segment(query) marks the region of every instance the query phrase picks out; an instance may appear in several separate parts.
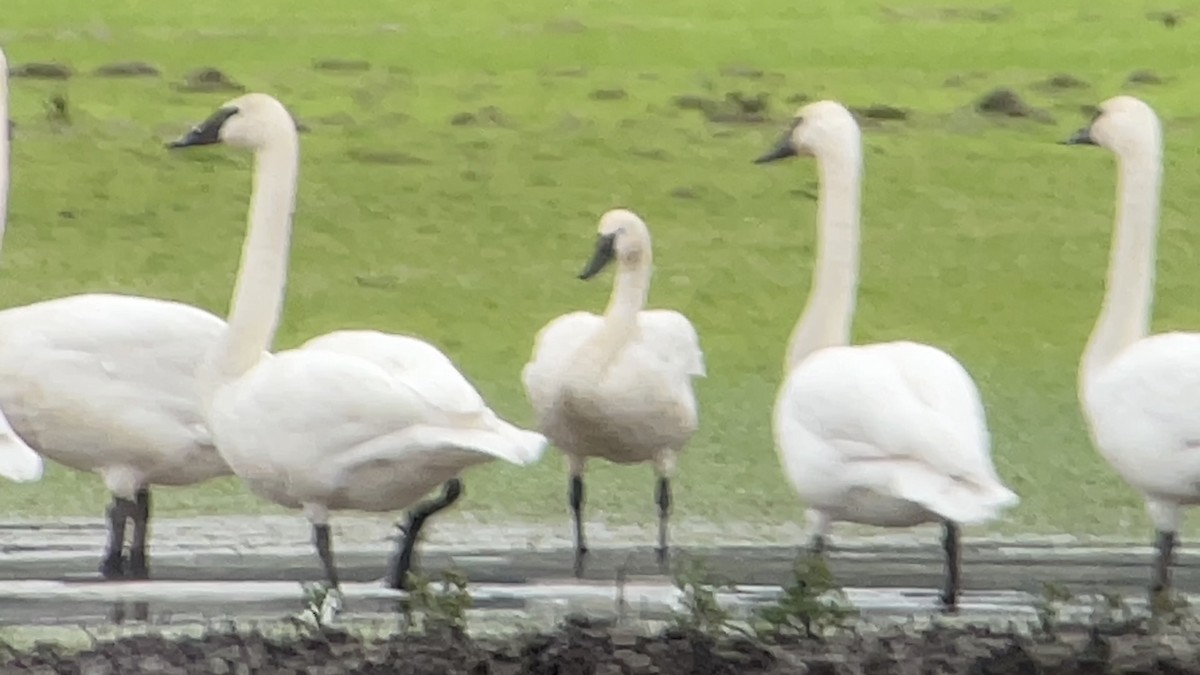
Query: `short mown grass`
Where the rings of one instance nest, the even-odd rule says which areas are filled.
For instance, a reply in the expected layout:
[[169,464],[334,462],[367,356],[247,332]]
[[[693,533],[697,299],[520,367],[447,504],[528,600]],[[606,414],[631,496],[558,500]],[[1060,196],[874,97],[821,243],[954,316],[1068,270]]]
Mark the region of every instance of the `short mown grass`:
[[[1105,152],[1056,145],[1088,118],[1084,108],[1124,90],[1145,97],[1164,117],[1168,147],[1154,329],[1200,326],[1200,278],[1190,215],[1200,208],[1198,16],[1121,0],[1015,1],[998,5],[850,0],[719,2],[712,0],[482,3],[280,0],[169,3],[123,0],[88,6],[69,0],[6,0],[0,39],[13,65],[50,61],[71,67],[69,79],[13,79],[14,154],[11,211],[0,284],[6,307],[83,291],[123,291],[186,301],[224,314],[242,238],[250,158],[225,148],[171,155],[162,145],[238,91],[194,81],[197,68],[216,68],[237,86],[276,94],[304,124],[302,172],[286,312],[276,347],[285,348],[337,327],[369,327],[424,336],[451,355],[502,415],[526,425],[532,418],[518,380],[536,332],[550,317],[577,308],[602,310],[610,277],[584,284],[573,277],[589,255],[597,216],[624,205],[643,214],[653,230],[656,268],[651,303],[685,311],[700,330],[710,373],[699,385],[703,426],[682,460],[675,494],[679,516],[770,522],[798,519],[802,510],[781,475],[771,441],[770,415],[787,336],[804,302],[813,261],[815,171],[809,160],[761,168],[751,164],[802,101],[833,97],[853,107],[891,106],[864,117],[867,151],[862,273],[855,340],[929,340],[961,358],[985,394],[999,472],[1024,499],[999,530],[1145,533],[1141,503],[1089,446],[1075,399],[1075,365],[1099,306],[1113,211],[1113,164]],[[471,472],[459,510],[493,518],[563,519],[566,511],[563,461],[553,452],[535,469],[488,466]],[[0,489],[0,512],[16,516],[97,515],[106,499],[98,480],[55,467],[41,484]],[[594,465],[589,472],[589,513],[619,522],[653,518],[651,471]],[[230,479],[191,489],[159,490],[158,515],[250,512],[269,508]],[[1024,116],[982,115],[973,104],[997,87],[1015,90],[1029,108]],[[136,60],[155,66],[161,74],[116,79],[92,74],[104,64]]]

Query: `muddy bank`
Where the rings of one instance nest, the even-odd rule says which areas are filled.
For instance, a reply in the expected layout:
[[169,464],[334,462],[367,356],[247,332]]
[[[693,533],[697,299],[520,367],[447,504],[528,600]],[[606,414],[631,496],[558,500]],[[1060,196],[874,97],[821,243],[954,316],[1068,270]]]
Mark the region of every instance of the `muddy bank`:
[[655,634],[644,634],[603,622],[573,616],[554,630],[505,640],[477,641],[453,630],[365,639],[334,630],[299,632],[289,637],[267,637],[258,632],[211,632],[199,637],[136,636],[96,644],[80,652],[48,646],[0,655],[0,673],[30,672],[107,674],[112,673],[376,673],[567,674],[644,675],[833,673],[961,673],[1001,675],[1035,673],[1200,673],[1200,638],[1193,630],[1173,629],[1156,635],[1135,627],[1079,629],[1051,638],[1006,633],[982,628],[894,628],[872,634],[766,642],[742,636],[715,639],[699,633],[670,628]]

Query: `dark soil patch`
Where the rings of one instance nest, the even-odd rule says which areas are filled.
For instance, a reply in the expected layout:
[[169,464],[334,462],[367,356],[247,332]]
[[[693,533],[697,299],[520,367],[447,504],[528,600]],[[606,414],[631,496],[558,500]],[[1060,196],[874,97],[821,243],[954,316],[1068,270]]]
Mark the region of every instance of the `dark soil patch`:
[[630,151],[632,155],[646,159],[661,161],[668,161],[671,159],[671,155],[664,150],[655,148],[656,149],[634,149]]
[[1053,119],[1047,112],[1035,108],[1031,106],[1013,90],[1005,88],[999,88],[989,92],[977,100],[974,107],[976,111],[987,116],[1031,119],[1045,123],[1053,123]]
[[763,70],[756,68],[745,66],[730,65],[723,67],[720,71],[723,76],[750,79],[759,79],[763,78],[765,74]]
[[909,113],[907,110],[885,104],[874,104],[866,107],[852,107],[851,110],[854,114],[866,120],[887,121],[901,121],[909,119]]
[[424,165],[431,164],[428,160],[398,151],[351,149],[346,153],[349,158],[357,162],[369,164],[401,166]]
[[589,74],[589,70],[587,68],[577,67],[575,68],[562,68],[547,72],[546,74],[557,77],[561,77],[578,78],[585,77]]
[[1090,673],[1200,673],[1200,638],[1182,631],[1168,637],[1135,633],[1106,636],[1095,630],[1053,640],[1040,640],[982,629],[895,630],[875,634],[765,643],[743,637],[714,638],[673,628],[655,635],[643,635],[607,624],[576,617],[554,631],[500,642],[476,641],[454,631],[366,640],[334,630],[286,639],[268,638],[258,633],[213,632],[197,638],[130,637],[98,644],[76,653],[44,643],[27,652],[11,651],[0,659],[0,673],[23,672],[111,674],[159,673],[166,675],[194,673],[413,673],[527,675],[591,673],[602,675],[690,675],[935,673],[994,675]]
[[1080,89],[1088,88],[1090,85],[1086,82],[1069,74],[1057,74],[1034,85],[1037,88],[1044,91],[1056,91]]
[[1153,11],[1146,14],[1147,19],[1160,23],[1168,28],[1173,28],[1179,25],[1182,21],[1183,17],[1179,12],[1169,11]]
[[768,121],[769,95],[765,93],[759,93],[751,97],[736,91],[726,93],[723,99],[718,99],[695,95],[682,95],[674,98],[673,102],[676,107],[683,109],[691,109],[700,111],[708,121],[719,123],[759,123]]
[[314,62],[312,67],[316,70],[338,72],[362,72],[370,70],[371,66],[369,62],[362,60],[326,59]]
[[967,22],[994,23],[1010,19],[1014,13],[1011,7],[1006,6],[977,8],[969,7],[934,7],[912,8],[894,8],[885,6],[881,9],[886,19],[894,21],[951,22]]
[[176,85],[177,90],[191,92],[239,92],[244,91],[245,87],[235,81],[218,69],[211,67],[202,67],[186,75],[183,83]]
[[151,64],[140,61],[127,61],[101,65],[92,72],[92,76],[113,78],[132,77],[158,77],[162,72]]
[[510,125],[510,121],[500,108],[494,106],[486,106],[475,112],[459,112],[450,119],[450,124],[454,126],[468,126],[485,125],[506,127]]
[[1135,71],[1128,76],[1127,83],[1141,85],[1159,85],[1165,82],[1164,78],[1153,71],[1145,69]]
[[618,88],[610,89],[598,89],[593,91],[589,94],[589,98],[596,100],[622,100],[628,98],[628,94],[624,89]]
[[68,66],[57,63],[30,62],[9,67],[9,75],[15,78],[20,77],[32,79],[59,80],[65,80],[71,78],[75,72]]

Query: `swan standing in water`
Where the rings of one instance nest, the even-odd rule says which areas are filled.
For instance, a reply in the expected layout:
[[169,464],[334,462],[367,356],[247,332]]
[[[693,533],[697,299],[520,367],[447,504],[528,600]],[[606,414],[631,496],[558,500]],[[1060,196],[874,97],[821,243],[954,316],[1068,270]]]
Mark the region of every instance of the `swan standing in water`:
[[1099,315],[1082,356],[1078,380],[1078,394],[1093,444],[1124,480],[1141,493],[1156,531],[1157,558],[1150,588],[1152,602],[1169,588],[1169,574],[1183,507],[1200,504],[1200,333],[1172,332],[1148,336],[1154,284],[1155,256],[1162,171],[1162,132],[1158,116],[1145,102],[1129,96],[1118,96],[1104,101],[1092,122],[1069,138],[1067,145],[1100,145],[1115,154],[1117,167],[1117,210],[1105,294]]
[[[185,486],[232,474],[213,446],[201,412],[194,372],[223,329],[224,321],[206,311],[180,303],[135,296],[112,294],[80,294],[0,311],[0,406],[16,433],[41,455],[69,468],[98,474],[113,497],[107,512],[109,539],[99,570],[105,578],[149,577],[147,546],[151,485]],[[33,480],[41,475],[41,461],[13,438],[7,424],[0,423],[0,475]],[[0,188],[6,188],[9,168],[7,136],[0,134]],[[4,107],[1,124],[7,125],[7,67],[0,53],[0,104]],[[6,212],[7,189],[0,189],[0,236]],[[132,522],[133,530],[128,555],[124,546],[127,522]]]
[[817,257],[809,300],[792,333],[786,356],[786,373],[772,414],[775,443],[787,478],[808,507],[812,553],[822,553],[830,524],[840,521],[887,527],[906,527],[941,521],[947,574],[940,600],[947,610],[955,610],[960,590],[961,557],[959,524],[985,522],[1019,501],[1017,496],[1001,483],[992,465],[985,416],[979,392],[965,369],[950,355],[932,346],[905,341],[850,346],[849,342],[858,278],[862,151],[861,132],[850,111],[834,101],[819,101],[799,109],[790,128],[774,148],[755,161],[760,164],[800,155],[815,157],[820,177]]
[[668,553],[667,530],[671,503],[670,480],[678,454],[697,430],[699,416],[691,379],[705,376],[705,365],[696,330],[685,316],[673,310],[644,310],[649,289],[652,262],[650,234],[643,220],[629,210],[615,209],[602,215],[594,254],[578,278],[589,280],[615,259],[618,267],[609,304],[603,316],[581,311],[559,316],[537,333],[531,360],[523,369],[522,380],[542,432],[568,457],[569,501],[574,517],[576,550],[575,567],[580,574],[587,550],[582,520],[583,490],[582,476],[588,457],[598,457],[622,464],[653,461],[658,477],[655,499],[659,508],[658,561],[664,564]]
[[368,331],[338,331],[311,340],[299,347],[272,355],[263,353],[276,332],[283,303],[299,161],[299,141],[294,122],[282,103],[267,95],[255,92],[231,100],[170,147],[181,148],[222,143],[254,152],[255,164],[248,228],[226,331],[202,368],[209,422],[220,453],[255,494],[282,506],[302,510],[312,525],[315,545],[332,589],[339,586],[330,538],[330,510],[391,511],[407,508],[439,485],[444,485],[443,499],[414,509],[387,582],[394,588],[405,588],[414,545],[426,517],[454,502],[462,492],[457,476],[469,467],[498,459],[520,465],[534,464],[544,452],[546,438],[501,421],[441,351],[417,339]]

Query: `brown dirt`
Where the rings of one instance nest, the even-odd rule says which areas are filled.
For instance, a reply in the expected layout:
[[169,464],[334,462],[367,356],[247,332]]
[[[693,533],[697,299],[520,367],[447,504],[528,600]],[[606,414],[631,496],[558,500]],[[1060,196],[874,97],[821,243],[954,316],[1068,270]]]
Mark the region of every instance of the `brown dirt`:
[[316,60],[312,67],[316,70],[336,72],[362,72],[370,70],[371,66],[369,62],[362,60],[332,59]]
[[189,92],[237,92],[244,91],[245,87],[233,80],[227,75],[218,69],[211,67],[203,67],[193,71],[187,75],[182,83],[176,85],[177,90]]
[[511,121],[499,107],[488,105],[475,112],[461,112],[453,116],[450,120],[450,124],[454,126],[484,126],[511,127]]
[[161,74],[159,69],[151,64],[140,61],[129,61],[127,62],[119,62],[102,65],[95,69],[92,74],[97,77],[156,77]]
[[1030,119],[1045,124],[1054,124],[1054,119],[1047,111],[1030,106],[1021,96],[1011,89],[1003,88],[998,88],[987,93],[975,101],[974,107],[977,112],[987,116]]
[[66,80],[73,76],[74,72],[70,67],[59,63],[42,63],[34,62],[10,66],[9,75],[14,78],[23,77],[33,79]]
[[628,98],[627,92],[621,88],[612,88],[608,89],[598,89],[594,90],[589,94],[589,98],[593,100],[623,100]]
[[1088,88],[1090,85],[1086,82],[1072,75],[1064,73],[1059,73],[1039,82],[1034,85],[1037,89],[1050,92],[1075,89],[1081,89]]
[[268,638],[258,633],[212,632],[199,638],[126,637],[74,653],[45,644],[28,651],[0,654],[0,674],[17,672],[110,674],[259,673],[414,673],[527,675],[733,675],[805,673],[812,675],[859,675],[919,673],[998,675],[1112,673],[1200,673],[1200,637],[1186,631],[1157,636],[1131,630],[1117,636],[1094,629],[1055,639],[1037,639],[983,629],[894,630],[876,634],[766,644],[743,637],[717,639],[672,628],[656,635],[642,635],[602,622],[573,617],[555,631],[498,642],[475,641],[451,631],[364,641],[345,633],[332,631],[284,640]]
[[1144,69],[1132,72],[1128,77],[1126,81],[1130,84],[1157,85],[1164,83],[1165,79],[1153,71]]
[[865,120],[894,121],[900,121],[907,120],[910,115],[907,110],[886,104],[873,104],[873,105],[862,107],[852,107],[851,109],[854,114]]
[[680,109],[699,110],[708,121],[716,123],[760,123],[769,121],[769,95],[763,92],[748,96],[739,91],[725,93],[723,100],[697,95],[682,95],[674,97],[673,104]]

